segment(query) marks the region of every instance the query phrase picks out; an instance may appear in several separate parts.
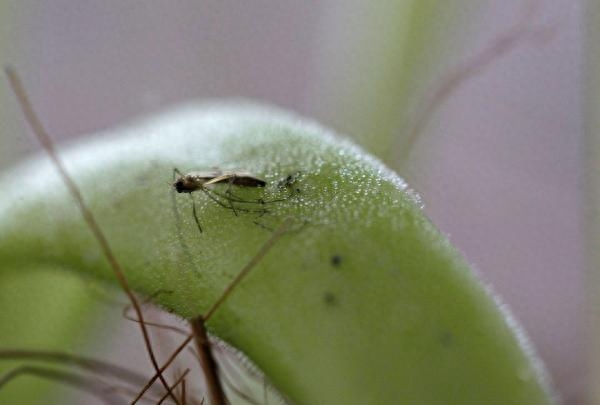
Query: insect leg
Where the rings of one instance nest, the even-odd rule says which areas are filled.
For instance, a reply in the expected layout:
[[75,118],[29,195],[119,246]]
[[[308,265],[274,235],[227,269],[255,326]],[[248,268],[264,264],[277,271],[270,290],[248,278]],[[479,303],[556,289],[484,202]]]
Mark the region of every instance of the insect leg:
[[230,198],[233,195],[231,191],[232,186],[235,179],[235,176],[233,176],[228,179],[228,186],[225,192],[225,193],[229,198],[227,198],[227,200],[235,216],[238,216],[238,214],[233,203],[233,199]]
[[[273,202],[277,202],[274,200],[267,201],[261,200],[250,200],[234,199],[215,190],[210,190],[206,188],[201,189],[216,203],[224,208],[228,209],[232,209],[230,205],[233,202],[247,204],[262,205]],[[251,212],[256,213],[256,212],[264,214],[268,213],[268,210],[261,208],[257,209],[247,208],[241,208],[238,206],[234,209],[239,212]],[[228,201],[230,204],[225,204],[218,198]],[[283,200],[276,200],[279,201],[285,201]]]
[[195,200],[193,196],[193,193],[189,193],[191,199],[192,205],[192,211],[194,219],[200,233],[203,233],[202,227],[201,227],[199,219],[197,213],[196,205]]
[[172,176],[173,183],[177,178],[177,176],[183,177],[183,174],[178,168],[174,167],[173,170],[173,178]]
[[[213,201],[223,208],[231,210],[233,208],[229,205],[231,204],[226,204],[220,200],[218,199],[221,198],[231,203],[230,199],[226,196],[213,190],[210,190],[206,188],[201,188],[202,191]],[[237,211],[246,212],[254,212],[253,210],[249,209],[241,208],[237,207],[236,209]]]

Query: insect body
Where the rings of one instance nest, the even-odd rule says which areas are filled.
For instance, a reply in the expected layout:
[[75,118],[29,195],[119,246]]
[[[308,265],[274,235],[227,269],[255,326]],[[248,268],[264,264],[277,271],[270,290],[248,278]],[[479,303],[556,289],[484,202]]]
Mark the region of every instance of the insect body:
[[175,190],[179,193],[191,193],[202,189],[207,186],[212,184],[225,183],[232,185],[247,187],[264,187],[267,182],[247,172],[237,171],[222,172],[218,171],[208,172],[191,172],[183,175],[179,170],[175,169],[175,173],[180,175],[173,184]]
[[[175,167],[173,187],[178,193],[188,193],[192,199],[192,206],[194,219],[201,234],[203,231],[197,215],[195,203],[192,194],[196,191],[202,191],[212,200],[219,205],[225,208],[232,210],[237,217],[237,211],[266,213],[265,208],[255,209],[235,207],[234,203],[239,204],[253,204],[262,205],[266,203],[263,199],[253,200],[249,200],[238,197],[231,190],[232,186],[236,186],[252,188],[261,188],[266,185],[266,181],[261,179],[246,171],[223,171],[191,172],[184,174]],[[228,184],[229,188],[224,192],[219,192],[208,187],[208,186],[218,184]]]

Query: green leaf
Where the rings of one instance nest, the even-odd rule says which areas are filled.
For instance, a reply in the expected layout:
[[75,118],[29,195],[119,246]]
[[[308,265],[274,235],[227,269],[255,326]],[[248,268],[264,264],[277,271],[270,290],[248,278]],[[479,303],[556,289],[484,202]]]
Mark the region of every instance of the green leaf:
[[[513,321],[471,272],[464,260],[424,215],[418,198],[399,177],[350,143],[313,124],[279,111],[250,105],[191,106],[103,134],[61,152],[67,166],[106,233],[136,292],[155,295],[157,303],[185,318],[202,314],[285,218],[292,218],[292,228],[238,287],[208,324],[212,331],[246,353],[265,372],[279,390],[297,404],[547,404],[552,402],[541,368]],[[0,203],[0,270],[53,265],[109,281],[115,281],[103,256],[50,163],[41,158],[19,166],[0,179],[4,197]],[[234,188],[233,192],[242,199],[262,199],[270,203],[245,206],[269,212],[234,212],[199,193],[195,197],[203,232],[199,233],[191,213],[189,196],[172,194],[173,167],[182,171],[205,170],[217,166],[223,169],[244,169],[268,181],[263,190]],[[298,175],[290,188],[280,184],[288,175]]]
[[[80,275],[46,265],[43,269],[34,267],[18,268],[3,265],[0,274],[0,345],[1,349],[52,350],[74,352],[89,338],[87,331],[94,323],[100,313],[96,296],[90,294],[90,288]],[[60,394],[57,385],[37,377],[32,378],[24,376],[12,381],[0,389],[0,404],[22,404],[55,403],[47,398]],[[5,373],[25,364],[31,365],[32,361],[9,361],[2,359],[0,363],[0,377]]]

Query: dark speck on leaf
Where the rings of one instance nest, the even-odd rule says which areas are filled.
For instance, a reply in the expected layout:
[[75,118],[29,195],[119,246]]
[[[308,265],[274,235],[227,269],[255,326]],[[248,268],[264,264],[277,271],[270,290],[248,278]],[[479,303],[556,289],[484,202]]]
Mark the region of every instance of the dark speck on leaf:
[[338,267],[341,265],[342,259],[341,255],[337,254],[336,254],[331,257],[331,263],[334,267]]
[[337,304],[337,300],[336,296],[332,293],[330,292],[326,292],[323,297],[325,304],[332,306],[336,304]]

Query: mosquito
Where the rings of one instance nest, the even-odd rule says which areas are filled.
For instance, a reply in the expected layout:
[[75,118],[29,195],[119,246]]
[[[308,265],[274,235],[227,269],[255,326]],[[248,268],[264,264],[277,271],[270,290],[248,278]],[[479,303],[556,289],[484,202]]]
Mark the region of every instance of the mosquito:
[[[203,171],[194,171],[183,174],[178,168],[173,168],[173,189],[178,193],[184,193],[189,194],[192,202],[192,211],[195,222],[200,233],[202,233],[203,229],[199,220],[193,193],[199,191],[203,192],[213,201],[222,207],[229,209],[237,216],[239,211],[244,212],[254,212],[263,215],[268,212],[265,208],[251,208],[239,206],[241,204],[253,204],[261,207],[267,204],[282,201],[278,200],[266,201],[262,198],[253,200],[245,199],[234,194],[232,190],[233,186],[248,188],[264,188],[268,182],[251,173],[246,171],[222,171],[218,170],[202,172]],[[225,184],[229,186],[225,192],[220,192],[211,188],[210,185]]]

